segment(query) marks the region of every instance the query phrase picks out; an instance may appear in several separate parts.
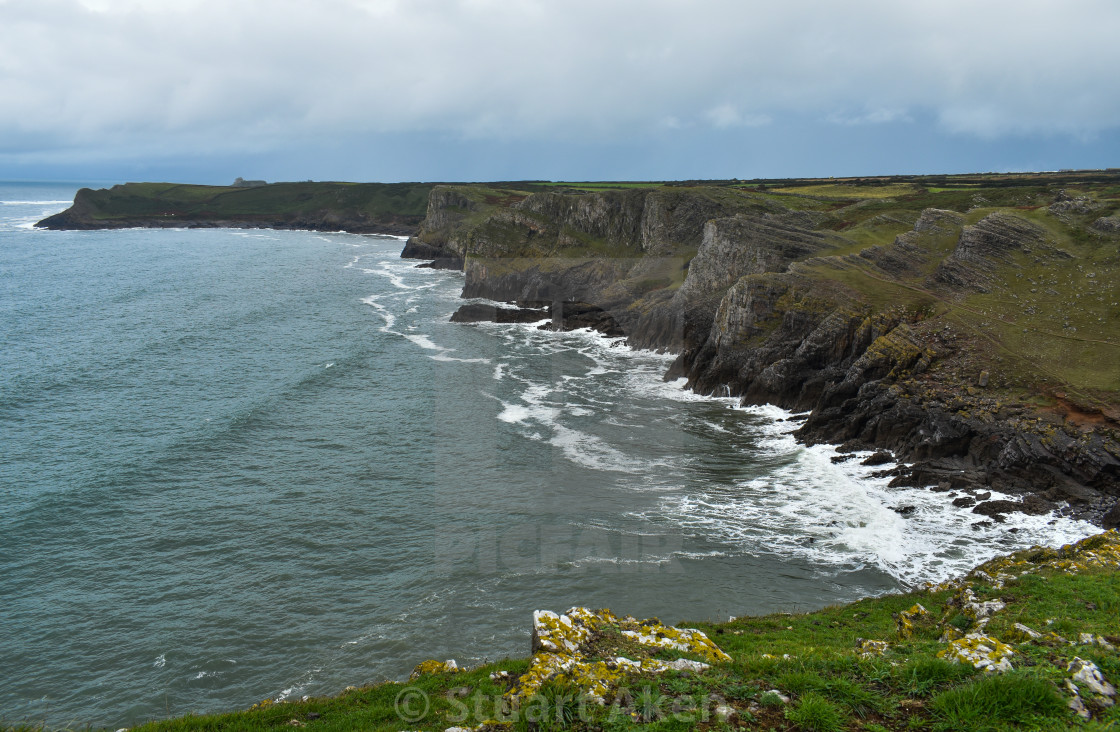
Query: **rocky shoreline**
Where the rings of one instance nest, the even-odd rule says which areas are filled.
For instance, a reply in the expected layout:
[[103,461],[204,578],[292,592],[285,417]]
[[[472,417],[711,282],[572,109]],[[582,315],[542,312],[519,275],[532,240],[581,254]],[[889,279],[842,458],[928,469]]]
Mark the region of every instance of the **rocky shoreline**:
[[[1047,227],[1001,209],[976,217],[928,206],[894,238],[853,251],[827,213],[786,208],[767,198],[732,199],[723,191],[680,190],[535,193],[505,206],[487,206],[460,186],[433,189],[426,219],[401,255],[466,272],[463,296],[506,302],[509,308],[465,304],[453,321],[532,322],[548,316],[553,328],[591,328],[627,339],[629,345],[679,354],[665,378],[688,378],[688,386],[700,393],[738,396],[745,405],[769,403],[809,415],[795,435],[805,443],[837,443],[842,451],[879,450],[878,461],[911,464],[884,470],[895,486],[928,487],[977,515],[977,523],[1001,523],[1009,512],[1044,514],[1054,510],[1109,528],[1120,525],[1120,410],[1108,394],[1074,399],[1065,388],[1014,363],[1015,379],[997,370],[1007,363],[996,349],[985,350],[976,328],[954,316],[968,307],[968,296],[1006,290],[1006,279],[1016,257],[1031,255],[1046,266],[1069,257]],[[852,261],[887,283],[917,292],[912,302],[880,303],[843,280],[819,274],[842,269]],[[991,500],[991,491],[1017,496],[1016,500]],[[1045,397],[1043,405],[1029,401],[1032,391]],[[1065,210],[1061,193],[1054,205],[1060,216]]]
[[[126,210],[151,203],[124,185],[108,191],[80,191],[71,208],[39,223],[43,228],[212,227],[302,229],[410,236],[400,256],[465,273],[463,296],[508,304],[467,303],[451,318],[458,322],[547,322],[548,329],[590,328],[627,339],[629,346],[678,354],[665,378],[685,378],[696,392],[740,397],[743,404],[772,404],[809,415],[795,434],[803,442],[837,444],[842,452],[874,449],[893,485],[927,487],[977,514],[977,522],[1002,522],[1009,511],[1042,514],[1057,509],[1107,528],[1120,526],[1120,349],[1109,326],[1120,313],[1112,298],[1120,272],[1115,252],[1120,244],[1120,175],[1095,174],[1075,189],[1067,178],[1036,174],[993,180],[979,175],[931,182],[960,188],[924,188],[919,178],[889,183],[867,195],[866,181],[777,191],[765,185],[577,189],[467,185],[414,186],[428,197],[425,213],[360,214],[351,209],[292,210],[282,215],[205,216],[205,211],[132,216]],[[303,200],[320,192],[309,183],[282,195]],[[993,489],[1018,500],[991,500]]]

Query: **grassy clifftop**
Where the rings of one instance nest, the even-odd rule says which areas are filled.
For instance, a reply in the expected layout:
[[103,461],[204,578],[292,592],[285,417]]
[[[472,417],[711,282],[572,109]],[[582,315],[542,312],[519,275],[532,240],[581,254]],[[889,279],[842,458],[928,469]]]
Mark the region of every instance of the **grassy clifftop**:
[[295,228],[405,234],[411,233],[423,218],[432,184],[407,183],[389,184],[313,182],[295,182],[253,186],[212,186],[163,183],[129,183],[98,190],[81,189],[70,209],[39,223],[40,227],[62,229],[89,229],[135,227],[188,227],[209,226]]
[[737,618],[725,623],[681,623],[701,630],[722,652],[693,634],[604,613],[570,610],[570,618],[544,614],[538,622],[539,642],[533,659],[510,659],[463,671],[443,662],[423,662],[408,681],[349,687],[336,696],[289,702],[262,701],[246,711],[169,719],[134,728],[148,732],[184,732],[188,730],[386,730],[745,730],[913,730],[1114,729],[1120,722],[1120,708],[1113,705],[1120,668],[1120,534],[1109,532],[1060,549],[1032,549],[986,562],[961,579],[907,594],[870,599],[813,612]]

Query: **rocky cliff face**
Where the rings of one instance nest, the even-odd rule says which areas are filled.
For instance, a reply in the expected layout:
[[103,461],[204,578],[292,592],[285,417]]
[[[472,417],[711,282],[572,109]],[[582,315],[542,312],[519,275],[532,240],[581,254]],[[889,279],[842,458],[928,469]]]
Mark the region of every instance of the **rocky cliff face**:
[[976,224],[964,228],[954,250],[938,267],[933,276],[933,283],[959,290],[972,290],[984,293],[990,292],[994,285],[993,274],[1000,265],[1011,264],[1010,252],[1024,250],[1029,253],[1031,249],[1043,243],[1047,238],[1044,228],[1013,215],[999,212],[987,216]]
[[[465,269],[464,295],[548,308],[556,323],[626,335],[630,345],[678,352],[668,376],[687,378],[690,387],[702,393],[738,395],[745,403],[771,403],[810,414],[797,435],[806,441],[839,443],[851,449],[885,448],[916,465],[893,470],[896,483],[932,486],[974,503],[980,516],[998,520],[1008,510],[1045,511],[1059,501],[1071,501],[1081,514],[1099,519],[1120,494],[1120,411],[1097,399],[1098,409],[1061,403],[1043,409],[1007,395],[1029,393],[1032,376],[1017,366],[1014,374],[999,371],[1000,351],[984,341],[987,313],[969,299],[998,293],[1013,299],[1020,279],[1038,276],[1022,262],[1042,262],[1043,269],[1065,256],[1052,230],[1016,211],[1000,209],[981,215],[930,207],[910,215],[868,214],[856,233],[831,202],[783,206],[772,197],[744,191],[699,189],[611,190],[586,193],[542,192],[489,208],[452,187],[432,192],[428,218],[403,255],[430,258]],[[1030,496],[1007,507],[983,500],[987,487]],[[458,318],[467,321],[489,316],[476,306]],[[1095,231],[1110,232],[1095,216]]]

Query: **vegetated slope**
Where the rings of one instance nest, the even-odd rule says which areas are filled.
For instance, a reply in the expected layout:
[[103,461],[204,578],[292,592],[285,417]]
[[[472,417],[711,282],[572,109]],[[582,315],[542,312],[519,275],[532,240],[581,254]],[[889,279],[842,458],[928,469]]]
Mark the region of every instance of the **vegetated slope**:
[[[799,434],[805,440],[890,449],[916,466],[895,472],[896,483],[933,486],[965,505],[976,504],[977,521],[1000,520],[1007,511],[1045,512],[1068,500],[1076,513],[1113,526],[1120,517],[1120,363],[1120,173],[1096,173],[684,185],[554,188],[439,186],[432,191],[425,220],[402,254],[465,271],[464,296],[551,307],[556,327],[590,327],[626,336],[631,345],[680,353],[669,375],[685,377],[700,392],[739,395],[747,404],[768,402],[811,413]],[[1015,501],[985,501],[989,487],[1028,497]],[[476,303],[456,318],[460,320],[487,318],[486,306]]]
[[302,229],[407,235],[413,233],[423,217],[433,184],[409,183],[386,184],[366,183],[295,182],[253,186],[212,186],[157,183],[130,183],[97,190],[80,189],[70,209],[38,222],[39,227],[54,229],[94,229],[144,227],[224,227]]
[[1034,548],[988,561],[960,579],[906,594],[867,599],[809,613],[788,612],[721,622],[681,623],[702,633],[575,607],[561,618],[551,613],[535,613],[532,659],[509,659],[465,670],[443,661],[422,661],[408,681],[351,686],[337,696],[278,702],[267,698],[246,711],[152,722],[135,730],[262,730],[304,726],[309,730],[599,730],[603,729],[698,730],[761,729],[786,730],[914,730],[1112,729],[1120,720],[1120,706],[1115,705],[1120,662],[1120,535],[1108,532],[1059,549]]

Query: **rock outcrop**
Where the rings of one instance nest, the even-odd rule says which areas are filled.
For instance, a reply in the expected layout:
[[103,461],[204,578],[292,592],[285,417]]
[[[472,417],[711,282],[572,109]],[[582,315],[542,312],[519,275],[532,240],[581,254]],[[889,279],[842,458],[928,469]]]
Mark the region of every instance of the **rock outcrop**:
[[1041,244],[1046,238],[1046,232],[1042,227],[1010,214],[999,212],[989,215],[973,226],[965,227],[953,252],[938,267],[933,277],[934,284],[940,284],[956,290],[988,293],[994,287],[993,274],[997,267],[1013,263],[1010,254],[1017,250],[1031,251],[1031,247]]
[[[770,403],[811,414],[796,434],[807,442],[830,442],[850,448],[884,448],[915,465],[894,470],[894,482],[978,494],[987,486],[1014,494],[1033,493],[1031,500],[996,506],[974,498],[979,516],[1000,521],[1007,512],[1049,510],[1058,502],[1073,502],[1076,512],[1099,522],[1120,495],[1120,410],[1097,426],[1070,426],[1060,414],[1035,412],[1029,405],[1006,406],[989,392],[1009,382],[979,346],[972,325],[938,317],[972,296],[1014,292],[1026,263],[1069,261],[1050,230],[1018,211],[1000,209],[972,219],[957,211],[928,207],[908,219],[883,214],[869,218],[868,231],[904,229],[887,242],[857,246],[841,233],[848,224],[824,207],[782,206],[770,197],[747,191],[675,188],[533,193],[495,206],[480,193],[438,186],[431,195],[427,219],[405,248],[404,256],[434,259],[438,266],[460,266],[465,272],[464,296],[547,308],[552,327],[591,327],[613,335],[625,335],[632,346],[679,353],[667,377],[684,377],[698,393],[735,395],[748,404]],[[537,315],[464,306],[456,320],[529,318]],[[876,291],[888,287],[902,295],[893,303]]]

